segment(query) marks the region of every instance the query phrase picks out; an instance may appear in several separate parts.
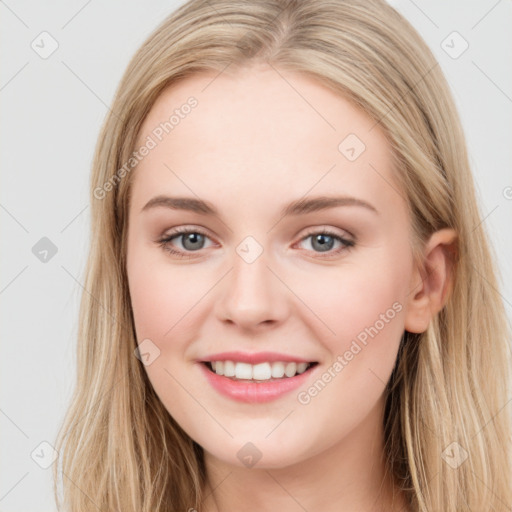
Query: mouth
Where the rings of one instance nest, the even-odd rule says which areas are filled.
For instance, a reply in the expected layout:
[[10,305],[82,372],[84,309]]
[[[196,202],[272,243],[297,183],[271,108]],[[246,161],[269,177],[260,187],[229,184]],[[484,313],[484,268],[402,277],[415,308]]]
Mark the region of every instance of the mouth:
[[283,361],[263,362],[256,364],[252,364],[244,362],[238,362],[230,360],[218,360],[216,361],[203,361],[201,362],[209,372],[236,382],[240,382],[261,384],[278,381],[285,381],[310,372],[319,362],[297,362]]

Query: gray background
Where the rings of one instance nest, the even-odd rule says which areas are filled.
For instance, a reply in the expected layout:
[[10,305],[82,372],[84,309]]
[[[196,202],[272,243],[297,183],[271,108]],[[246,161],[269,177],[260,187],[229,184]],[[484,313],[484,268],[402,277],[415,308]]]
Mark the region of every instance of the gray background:
[[[101,124],[126,65],[137,48],[163,18],[184,2],[156,0],[151,2],[111,0],[106,2],[88,0],[42,2],[19,0],[0,1],[1,26],[1,73],[0,80],[2,185],[0,191],[0,220],[2,241],[0,287],[2,341],[0,403],[0,512],[56,510],[52,493],[51,468],[45,469],[38,464],[51,464],[51,447],[40,442],[53,442],[71,394],[75,376],[75,340],[79,299],[81,294],[89,228],[88,183],[93,151]],[[434,51],[452,87],[465,130],[482,210],[482,219],[492,238],[502,274],[502,294],[509,315],[512,319],[512,282],[510,225],[512,217],[512,106],[511,27],[512,4],[511,0],[431,1],[395,0],[391,3],[411,21]],[[440,45],[455,30],[469,43],[469,48],[457,58],[450,57]],[[58,250],[43,263],[31,249],[44,237],[48,237]],[[44,60],[30,45],[34,45],[41,52],[52,47],[48,36],[38,36],[46,30],[58,44],[57,50]],[[452,53],[463,48],[453,36],[445,42],[454,47]]]

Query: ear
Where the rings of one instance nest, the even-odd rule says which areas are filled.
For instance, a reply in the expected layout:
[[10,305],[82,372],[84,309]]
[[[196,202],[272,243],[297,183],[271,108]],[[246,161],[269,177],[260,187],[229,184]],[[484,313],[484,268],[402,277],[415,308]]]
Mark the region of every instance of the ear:
[[457,233],[452,229],[446,228],[433,233],[424,248],[423,255],[424,268],[415,267],[412,277],[408,297],[405,319],[405,329],[412,333],[420,333],[426,331],[431,320],[445,305],[451,292],[453,281],[453,265],[456,253]]

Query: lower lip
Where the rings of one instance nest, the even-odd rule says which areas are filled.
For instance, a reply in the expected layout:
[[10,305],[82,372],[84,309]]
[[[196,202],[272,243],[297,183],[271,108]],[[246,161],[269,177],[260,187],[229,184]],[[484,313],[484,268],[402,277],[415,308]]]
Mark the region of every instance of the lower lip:
[[214,389],[223,395],[238,401],[252,403],[262,403],[274,400],[300,387],[307,380],[318,365],[311,367],[303,373],[292,377],[266,382],[257,382],[237,381],[227,377],[219,375],[213,372],[203,363],[199,363],[205,376]]

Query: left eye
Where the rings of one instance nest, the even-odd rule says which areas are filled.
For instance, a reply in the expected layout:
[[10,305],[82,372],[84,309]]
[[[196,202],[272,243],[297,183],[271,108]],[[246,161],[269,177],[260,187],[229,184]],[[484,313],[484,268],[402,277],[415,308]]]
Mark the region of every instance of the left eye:
[[352,247],[355,243],[353,241],[345,239],[338,235],[330,232],[322,231],[318,232],[312,233],[304,237],[301,242],[306,240],[311,239],[311,246],[314,248],[318,248],[320,252],[324,253],[330,251],[336,241],[341,242],[341,247],[331,253],[336,254],[346,248]]

